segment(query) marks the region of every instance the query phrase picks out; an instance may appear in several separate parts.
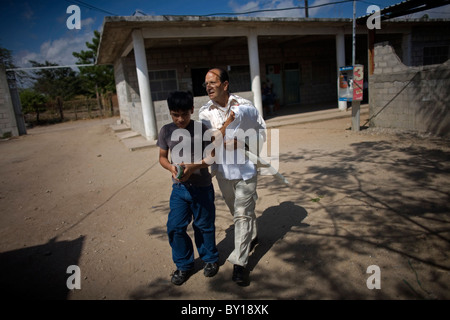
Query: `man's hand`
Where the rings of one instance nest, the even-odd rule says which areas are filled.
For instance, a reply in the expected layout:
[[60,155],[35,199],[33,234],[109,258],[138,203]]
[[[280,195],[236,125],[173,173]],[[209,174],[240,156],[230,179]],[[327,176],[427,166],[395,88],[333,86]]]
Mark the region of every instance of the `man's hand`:
[[235,113],[231,110],[230,109],[230,114],[225,123],[228,125],[235,120]]
[[231,110],[230,109],[230,114],[229,116],[220,129],[220,131],[223,137],[225,136],[226,130],[229,124],[231,124],[235,119],[235,113]]

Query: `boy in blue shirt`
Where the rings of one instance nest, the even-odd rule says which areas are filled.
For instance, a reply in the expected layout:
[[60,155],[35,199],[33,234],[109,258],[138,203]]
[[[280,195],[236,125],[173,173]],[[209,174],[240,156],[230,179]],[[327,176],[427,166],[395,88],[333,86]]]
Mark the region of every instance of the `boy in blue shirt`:
[[[205,277],[213,277],[218,271],[218,252],[215,239],[215,215],[214,192],[211,175],[208,170],[208,165],[202,157],[205,148],[211,141],[203,141],[203,133],[209,129],[200,122],[191,120],[194,108],[193,97],[190,92],[175,91],[171,93],[167,100],[169,109],[173,122],[162,127],[156,144],[160,147],[159,161],[162,167],[171,172],[173,183],[170,199],[170,211],[168,216],[167,231],[172,252],[172,258],[177,268],[173,274],[171,280],[173,284],[180,285],[186,281],[192,273],[194,265],[194,251],[192,242],[186,230],[192,219],[194,232],[195,242],[200,258],[205,262],[204,273]],[[177,165],[182,165],[184,171],[181,178],[178,174]],[[180,158],[188,161],[178,162]],[[171,159],[169,161],[169,149]],[[172,152],[175,147],[176,152]]]

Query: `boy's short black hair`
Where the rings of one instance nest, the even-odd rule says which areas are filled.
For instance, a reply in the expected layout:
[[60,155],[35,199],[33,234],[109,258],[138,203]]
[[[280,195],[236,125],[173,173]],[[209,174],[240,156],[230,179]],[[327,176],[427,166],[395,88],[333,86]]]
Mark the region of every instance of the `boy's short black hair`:
[[175,91],[170,93],[167,99],[168,107],[170,111],[185,111],[190,110],[192,109],[194,105],[194,101],[192,93],[188,91]]

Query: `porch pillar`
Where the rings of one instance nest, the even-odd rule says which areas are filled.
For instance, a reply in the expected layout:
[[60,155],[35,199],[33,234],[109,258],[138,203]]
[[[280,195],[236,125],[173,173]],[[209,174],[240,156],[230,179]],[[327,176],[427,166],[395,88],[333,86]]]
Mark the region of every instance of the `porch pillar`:
[[251,30],[247,37],[248,43],[249,59],[250,67],[251,85],[251,89],[253,93],[254,99],[254,104],[261,116],[263,116],[262,95],[261,91],[260,72],[259,54],[258,49],[258,44],[257,35],[255,31]]
[[145,50],[144,41],[141,30],[139,29],[132,32],[133,43],[135,58],[138,82],[143,118],[146,140],[156,140],[158,135],[157,130],[155,112],[153,102],[151,96],[150,83]]
[[[337,75],[339,74],[339,67],[345,66],[345,36],[343,31],[342,31],[336,34],[336,55],[337,71]],[[339,101],[338,99],[338,106],[339,110],[346,110],[347,108],[347,102],[345,101]],[[337,91],[338,93],[339,91],[339,80],[337,76]]]

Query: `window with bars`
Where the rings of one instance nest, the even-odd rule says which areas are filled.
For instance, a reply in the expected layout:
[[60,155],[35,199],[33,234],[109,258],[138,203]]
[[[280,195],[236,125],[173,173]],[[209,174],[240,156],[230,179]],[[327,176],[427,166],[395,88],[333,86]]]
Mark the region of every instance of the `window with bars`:
[[423,50],[423,65],[441,64],[442,63],[446,62],[449,58],[449,47],[447,46],[437,46],[433,47],[424,47]]
[[149,71],[149,75],[151,92],[153,101],[166,100],[170,92],[178,90],[178,86],[177,75],[176,70],[159,70],[157,71]]

